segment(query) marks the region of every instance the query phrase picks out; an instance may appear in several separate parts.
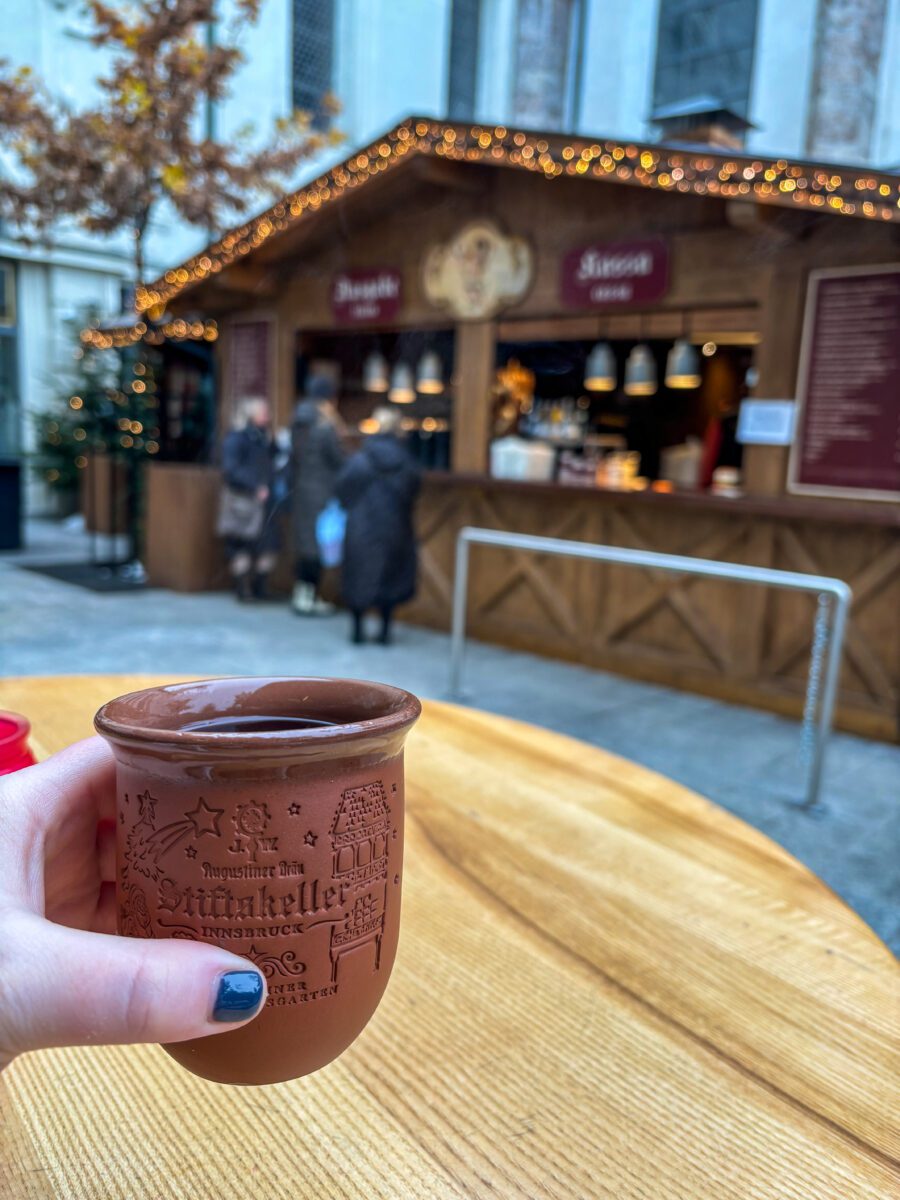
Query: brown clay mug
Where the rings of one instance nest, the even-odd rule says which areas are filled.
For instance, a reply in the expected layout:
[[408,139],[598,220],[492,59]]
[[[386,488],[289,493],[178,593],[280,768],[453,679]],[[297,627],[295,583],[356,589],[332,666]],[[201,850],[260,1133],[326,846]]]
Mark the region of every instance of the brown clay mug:
[[190,1071],[220,1083],[258,1084],[277,1082],[314,1072],[339,1055],[360,1033],[376,1009],[388,981],[398,943],[403,847],[403,746],[421,707],[415,696],[389,685],[352,680],[315,678],[227,678],[162,686],[121,696],[102,707],[94,718],[97,730],[112,745],[117,767],[118,932],[127,936],[183,938],[213,943],[250,958],[268,978],[268,1000],[260,1015],[240,1030],[165,1046],[167,1052]]

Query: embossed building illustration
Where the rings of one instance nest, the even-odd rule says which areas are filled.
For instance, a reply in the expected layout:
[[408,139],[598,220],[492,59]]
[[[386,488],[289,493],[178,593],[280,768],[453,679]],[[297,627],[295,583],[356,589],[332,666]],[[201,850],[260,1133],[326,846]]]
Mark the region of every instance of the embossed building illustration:
[[345,897],[346,918],[332,928],[330,950],[333,982],[337,982],[339,962],[343,955],[372,942],[375,950],[374,969],[379,969],[384,926],[387,883],[388,841],[390,834],[390,812],[382,782],[345,790],[332,825],[333,877]]

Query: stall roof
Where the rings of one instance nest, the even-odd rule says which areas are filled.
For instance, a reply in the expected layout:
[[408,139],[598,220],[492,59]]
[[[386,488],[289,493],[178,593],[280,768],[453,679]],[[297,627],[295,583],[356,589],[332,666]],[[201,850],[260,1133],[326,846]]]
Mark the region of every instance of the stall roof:
[[494,164],[537,173],[549,178],[570,175],[678,193],[709,196],[741,202],[779,205],[793,209],[882,221],[900,220],[900,179],[897,174],[782,158],[772,160],[715,149],[688,148],[656,143],[636,143],[410,116],[364,149],[359,149],[324,174],[228,232],[192,258],[136,290],[136,309],[157,316],[171,299],[252,256],[302,222],[314,221],[319,213],[386,174],[424,156],[448,162]]

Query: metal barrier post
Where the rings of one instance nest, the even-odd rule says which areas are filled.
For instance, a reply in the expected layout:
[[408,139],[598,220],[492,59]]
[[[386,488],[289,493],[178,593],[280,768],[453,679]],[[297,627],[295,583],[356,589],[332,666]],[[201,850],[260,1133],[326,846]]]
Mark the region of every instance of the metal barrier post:
[[[820,790],[826,747],[832,728],[840,671],[843,642],[852,594],[851,589],[842,581],[833,579],[835,600],[830,632],[827,638],[825,650],[827,656],[813,753],[808,764],[804,807],[811,808],[816,804]],[[820,593],[821,601],[827,593]]]
[[468,531],[463,530],[457,540],[455,556],[455,569],[452,610],[450,681],[449,687],[451,696],[459,698],[465,646],[469,551],[469,540],[462,535]]
[[847,617],[853,592],[842,580],[775,569],[573,541],[470,527],[464,527],[457,536],[453,598],[449,689],[451,697],[459,698],[465,647],[469,552],[470,543],[634,566],[674,573],[719,578],[797,591],[814,592],[819,594],[803,719],[802,751],[806,776],[803,806],[810,809],[817,801],[821,784],[825,750],[832,726]]

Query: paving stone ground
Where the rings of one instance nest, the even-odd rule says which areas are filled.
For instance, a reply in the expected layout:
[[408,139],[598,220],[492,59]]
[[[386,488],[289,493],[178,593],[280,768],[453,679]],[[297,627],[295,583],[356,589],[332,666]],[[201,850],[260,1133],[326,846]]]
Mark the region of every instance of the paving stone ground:
[[[558,730],[638,761],[694,789],[768,834],[813,869],[863,917],[895,951],[900,951],[900,747],[836,733],[830,746],[820,807],[810,814],[797,806],[801,791],[799,723],[766,713],[473,641],[467,655],[465,677],[467,703]],[[394,646],[350,645],[345,615],[310,620],[296,618],[282,602],[243,607],[225,593],[186,595],[155,588],[129,593],[94,593],[20,568],[24,562],[85,558],[87,542],[77,530],[46,521],[31,524],[27,553],[0,555],[0,671],[4,676],[120,672],[190,674],[328,674],[382,679],[408,688],[424,697],[447,699],[449,640],[444,633],[399,625]]]

